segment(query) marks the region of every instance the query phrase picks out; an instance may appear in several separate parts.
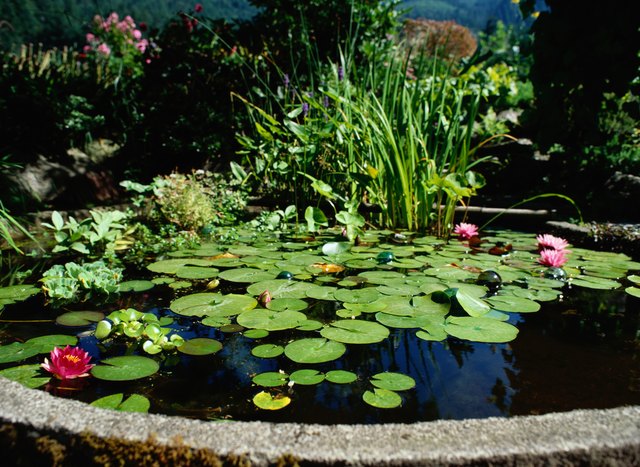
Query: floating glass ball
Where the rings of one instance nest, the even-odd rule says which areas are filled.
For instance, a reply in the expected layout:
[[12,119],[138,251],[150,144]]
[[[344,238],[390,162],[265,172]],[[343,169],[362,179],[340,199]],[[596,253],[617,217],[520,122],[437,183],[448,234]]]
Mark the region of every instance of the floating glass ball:
[[562,281],[566,281],[567,279],[567,275],[564,269],[556,267],[550,267],[545,270],[543,277],[549,279],[557,280]]
[[291,272],[287,271],[281,271],[276,277],[276,279],[284,279],[289,280],[293,278],[293,274]]
[[383,251],[376,256],[376,259],[379,264],[386,264],[394,260],[395,259],[393,253],[389,251]]
[[487,270],[480,273],[476,282],[480,285],[484,285],[491,289],[499,287],[502,283],[501,276],[496,272],[492,270]]

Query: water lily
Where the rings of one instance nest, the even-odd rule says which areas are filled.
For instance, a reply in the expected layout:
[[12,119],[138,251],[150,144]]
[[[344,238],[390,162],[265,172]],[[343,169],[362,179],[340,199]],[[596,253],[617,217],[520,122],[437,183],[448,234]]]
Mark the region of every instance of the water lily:
[[541,265],[551,267],[560,267],[564,265],[568,260],[567,255],[567,250],[544,249],[540,251],[540,256],[538,259],[538,261]]
[[89,363],[91,357],[86,351],[79,347],[70,347],[68,344],[64,349],[57,347],[52,350],[50,354],[51,362],[47,357],[41,367],[52,374],[57,378],[61,380],[71,379],[85,377],[89,375],[89,371],[94,365]]
[[463,222],[456,225],[454,229],[454,233],[458,235],[462,239],[468,239],[478,235],[479,231],[478,226],[474,224],[466,223]]
[[263,291],[258,297],[258,302],[264,307],[266,307],[268,303],[272,300],[272,296],[268,290]]
[[565,250],[569,243],[565,239],[548,234],[537,235],[536,239],[538,243],[538,249],[541,250],[547,249],[556,250]]

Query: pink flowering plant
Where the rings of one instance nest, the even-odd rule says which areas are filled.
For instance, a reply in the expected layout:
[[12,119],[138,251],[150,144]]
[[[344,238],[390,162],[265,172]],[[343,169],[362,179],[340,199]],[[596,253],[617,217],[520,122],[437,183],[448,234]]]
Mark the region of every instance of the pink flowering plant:
[[548,234],[543,234],[536,237],[539,251],[540,250],[548,249],[553,250],[564,250],[568,247],[568,243],[565,239]]
[[454,229],[454,233],[458,235],[460,239],[469,239],[473,237],[478,236],[479,232],[478,226],[474,224],[466,223],[462,222],[457,224]]
[[50,360],[46,358],[41,365],[42,368],[49,372],[58,379],[65,380],[85,377],[89,376],[89,372],[94,365],[89,363],[91,358],[88,352],[79,347],[72,347],[68,345],[64,348],[56,347],[50,352]]
[[562,267],[568,260],[567,256],[568,252],[567,250],[544,249],[540,251],[540,256],[538,259],[538,261],[541,265],[549,267]]
[[104,18],[99,15],[95,16],[93,22],[93,30],[85,36],[87,42],[83,50],[86,54],[107,65],[108,70],[114,73],[115,77],[123,73],[131,77],[137,77],[142,74],[145,54],[149,53],[150,43],[148,39],[143,37],[143,32],[136,24],[133,18],[127,15],[121,20],[116,12],[112,12],[108,17]]

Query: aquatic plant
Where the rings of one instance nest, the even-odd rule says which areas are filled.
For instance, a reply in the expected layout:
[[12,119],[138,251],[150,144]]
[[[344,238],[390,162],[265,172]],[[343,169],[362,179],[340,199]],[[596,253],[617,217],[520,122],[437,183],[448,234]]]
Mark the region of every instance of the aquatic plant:
[[122,276],[122,269],[117,267],[110,267],[102,261],[97,261],[92,263],[78,264],[70,261],[64,265],[55,265],[43,273],[42,281],[42,289],[45,294],[52,299],[73,300],[81,298],[83,292],[90,296],[95,293],[107,295],[118,291],[118,285]]
[[538,262],[544,266],[553,267],[562,267],[568,260],[567,256],[568,252],[567,250],[544,249],[540,251],[540,258],[538,258]]
[[91,359],[90,355],[86,351],[79,347],[72,347],[68,345],[63,349],[56,346],[50,353],[50,360],[46,358],[41,365],[42,368],[51,373],[58,379],[62,380],[80,378],[89,376],[89,371],[95,366],[89,363]]
[[478,235],[479,231],[477,225],[468,223],[460,222],[462,223],[457,224],[454,229],[454,233],[458,235],[462,239],[468,239]]
[[565,239],[548,234],[541,234],[536,237],[538,244],[538,249],[541,250],[545,249],[558,250],[564,250],[568,247],[568,243]]

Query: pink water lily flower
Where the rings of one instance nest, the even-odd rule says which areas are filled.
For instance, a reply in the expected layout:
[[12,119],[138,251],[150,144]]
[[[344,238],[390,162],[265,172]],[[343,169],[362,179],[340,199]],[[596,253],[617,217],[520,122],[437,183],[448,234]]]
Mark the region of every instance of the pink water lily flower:
[[568,252],[567,250],[544,249],[540,251],[540,256],[537,261],[542,265],[549,267],[562,267],[568,260],[567,256]]
[[86,351],[79,347],[70,347],[68,344],[64,349],[57,347],[52,350],[50,354],[51,362],[46,358],[41,367],[54,375],[58,379],[63,380],[79,378],[89,376],[89,371],[94,365],[89,363],[91,357]]
[[478,235],[479,231],[478,226],[474,224],[466,223],[460,223],[455,226],[454,233],[458,235],[462,239],[468,239]]
[[560,250],[565,250],[569,243],[565,239],[548,234],[537,235],[536,239],[538,243],[538,249],[541,250],[545,249]]

